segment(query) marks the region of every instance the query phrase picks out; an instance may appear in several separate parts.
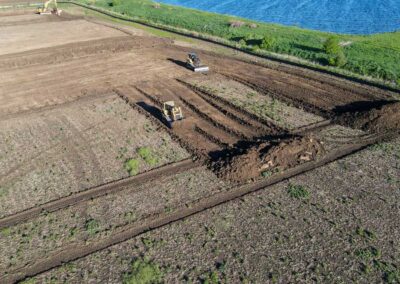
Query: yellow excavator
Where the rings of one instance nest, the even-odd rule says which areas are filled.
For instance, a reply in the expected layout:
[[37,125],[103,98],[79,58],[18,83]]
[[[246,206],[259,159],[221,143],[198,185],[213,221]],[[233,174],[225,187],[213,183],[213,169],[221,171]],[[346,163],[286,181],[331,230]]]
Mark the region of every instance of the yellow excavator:
[[172,127],[172,123],[176,121],[181,120],[184,118],[183,115],[181,108],[181,107],[176,106],[174,101],[168,101],[163,103],[163,116],[166,121],[168,126],[171,127]]
[[[37,8],[36,13],[40,15],[47,15],[54,14],[60,16],[62,11],[63,10],[58,9],[57,2],[57,0],[47,0],[42,7]],[[52,3],[53,1],[54,7],[50,12],[48,9],[49,4]]]

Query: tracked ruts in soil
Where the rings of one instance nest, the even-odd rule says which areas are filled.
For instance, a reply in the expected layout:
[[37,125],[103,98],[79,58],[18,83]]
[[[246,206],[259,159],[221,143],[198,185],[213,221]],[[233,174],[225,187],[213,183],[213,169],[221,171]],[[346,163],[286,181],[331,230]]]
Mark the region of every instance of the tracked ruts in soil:
[[344,82],[341,88],[333,86],[327,82],[312,80],[295,75],[281,73],[276,70],[256,67],[252,69],[244,67],[241,69],[227,70],[221,70],[220,73],[230,79],[237,81],[250,87],[261,93],[265,94],[287,103],[327,118],[331,118],[335,115],[334,110],[338,107],[343,107],[353,103],[365,101],[388,100],[394,99],[390,95],[382,92],[374,92],[368,89],[364,92],[356,91],[352,88],[346,87]]
[[278,126],[271,120],[267,120],[259,117],[251,113],[244,109],[237,106],[225,99],[217,96],[182,79],[177,79],[177,81],[183,84],[198,94],[202,98],[214,107],[224,114],[244,125],[250,127],[253,131],[257,131],[260,136],[266,133],[271,134],[280,134],[288,130],[282,128]]
[[185,119],[174,124],[172,130],[177,136],[191,144],[201,153],[211,153],[220,150],[226,145],[234,145],[243,141],[250,141],[262,136],[275,135],[285,133],[285,131],[272,123],[258,119],[246,112],[226,102],[194,89],[182,81],[169,81],[165,83],[150,81],[136,84],[136,86],[126,86],[117,88],[117,92],[121,93],[132,102],[141,107],[163,122],[161,110],[163,101],[173,100],[182,107]]
[[134,187],[146,183],[155,179],[159,179],[177,174],[199,166],[201,165],[189,159],[185,160],[157,168],[140,174],[139,175],[119,180],[108,183],[58,199],[20,212],[0,219],[0,229],[2,228],[9,227],[36,217],[44,213],[48,213],[63,209],[83,201],[100,197],[101,196],[116,193],[122,190],[128,186]]
[[261,189],[289,178],[306,172],[353,153],[381,140],[391,138],[391,134],[381,134],[372,139],[366,139],[365,141],[350,145],[343,146],[329,153],[318,160],[306,163],[296,167],[289,169],[282,173],[276,174],[267,179],[233,188],[232,190],[215,194],[181,206],[171,213],[162,212],[154,215],[144,220],[139,224],[127,225],[109,237],[83,245],[73,245],[67,246],[53,253],[44,259],[40,259],[23,267],[17,268],[0,278],[3,283],[13,283],[38,274],[66,263],[83,257],[111,246],[120,243],[143,233],[166,225],[180,220],[203,211]]

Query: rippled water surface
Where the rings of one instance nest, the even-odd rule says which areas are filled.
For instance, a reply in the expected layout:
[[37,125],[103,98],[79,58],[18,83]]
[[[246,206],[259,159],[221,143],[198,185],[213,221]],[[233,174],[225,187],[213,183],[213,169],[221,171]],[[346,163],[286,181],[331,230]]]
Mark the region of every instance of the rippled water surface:
[[305,28],[342,33],[361,34],[368,34],[400,30],[400,0],[157,0],[160,2],[188,7],[213,12],[234,15],[260,21],[277,23],[287,25],[294,25]]

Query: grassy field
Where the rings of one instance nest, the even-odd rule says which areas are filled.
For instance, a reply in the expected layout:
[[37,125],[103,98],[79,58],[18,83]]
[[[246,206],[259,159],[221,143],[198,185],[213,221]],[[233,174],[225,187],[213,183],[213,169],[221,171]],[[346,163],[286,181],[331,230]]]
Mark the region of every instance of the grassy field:
[[[328,65],[328,57],[323,48],[324,41],[334,34],[329,33],[271,24],[256,22],[231,16],[209,13],[170,5],[158,4],[150,0],[78,0],[82,3],[93,5],[110,10],[124,15],[158,24],[170,26],[224,39],[234,43],[246,49],[271,52],[293,56],[323,65]],[[400,35],[400,31],[396,32],[365,36],[347,35],[338,35],[348,62],[341,68],[355,73],[380,79],[400,85]],[[269,44],[263,46],[261,43],[265,37]],[[236,28],[232,26],[231,22],[240,22]]]

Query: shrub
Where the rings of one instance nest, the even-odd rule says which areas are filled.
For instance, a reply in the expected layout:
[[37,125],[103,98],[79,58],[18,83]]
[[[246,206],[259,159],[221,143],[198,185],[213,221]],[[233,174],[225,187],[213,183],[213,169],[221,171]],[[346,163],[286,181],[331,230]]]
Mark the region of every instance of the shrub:
[[120,5],[121,5],[121,0],[111,0],[108,4],[110,7],[114,7]]
[[130,176],[133,176],[138,174],[139,170],[139,161],[136,159],[127,159],[125,163],[125,169],[129,172]]
[[262,39],[261,43],[260,48],[267,50],[271,50],[275,45],[275,39],[271,37],[266,36]]
[[339,38],[335,36],[330,36],[324,43],[324,49],[327,54],[337,54],[340,50],[341,48],[339,42],[340,44]]
[[345,65],[347,61],[343,51],[342,45],[341,47],[340,43],[339,38],[335,36],[331,36],[325,41],[324,45],[324,49],[326,53],[328,56],[328,61],[329,65],[336,66],[340,67]]
[[133,262],[131,267],[131,271],[125,274],[123,280],[123,284],[147,284],[162,283],[163,274],[160,269],[157,265],[145,259],[138,259]]

